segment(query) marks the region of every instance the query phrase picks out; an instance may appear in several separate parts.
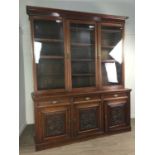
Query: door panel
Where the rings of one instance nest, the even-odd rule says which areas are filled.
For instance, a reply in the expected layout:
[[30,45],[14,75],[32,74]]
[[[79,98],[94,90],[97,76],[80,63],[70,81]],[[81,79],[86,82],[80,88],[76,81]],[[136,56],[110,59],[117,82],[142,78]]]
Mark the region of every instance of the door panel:
[[106,87],[113,86],[117,87],[122,86],[124,81],[123,68],[123,43],[124,25],[122,24],[113,24],[109,23],[109,24],[102,23],[98,25],[98,36],[99,44],[98,42],[99,58],[99,67],[101,72],[99,73],[101,74],[100,77],[101,87]]
[[112,131],[120,130],[121,129],[126,129],[124,128],[129,127],[130,123],[128,122],[130,122],[129,113],[129,105],[128,100],[116,100],[118,99],[114,100],[104,101],[105,107],[106,129],[107,132]]
[[64,111],[60,111],[62,112],[57,112],[45,113],[44,116],[45,127],[44,136],[46,137],[55,136],[59,136],[64,135],[66,131],[65,132],[66,126],[66,112]]
[[65,56],[64,29],[64,25],[63,20],[59,20],[59,22],[55,19],[46,19],[48,20],[42,19],[35,19],[34,17],[32,26],[33,32],[33,36],[34,54],[34,58],[36,77],[35,76],[36,85],[36,89],[39,91],[47,90],[60,91],[64,90],[66,86],[65,85],[65,79],[66,81],[65,72]]
[[70,137],[70,106],[66,105],[67,106],[50,107],[44,108],[40,108],[40,110],[38,110],[38,114],[40,117],[39,121],[35,123],[37,124],[40,130],[40,138],[41,141],[52,140],[56,140],[60,141],[65,139],[69,139]]
[[70,22],[69,20],[69,49],[71,57],[71,70],[72,88],[74,89],[83,88],[87,89],[89,87],[96,87],[96,70],[97,64],[96,55],[97,49],[96,51],[97,44],[96,39],[97,41],[96,34],[96,27],[95,23],[91,22],[84,22],[71,20]]
[[101,103],[99,102],[88,102],[86,103],[79,103],[74,105],[74,117],[75,115],[74,126],[75,136],[81,137],[82,136],[86,136],[95,134],[99,132],[101,132],[102,125],[101,116]]

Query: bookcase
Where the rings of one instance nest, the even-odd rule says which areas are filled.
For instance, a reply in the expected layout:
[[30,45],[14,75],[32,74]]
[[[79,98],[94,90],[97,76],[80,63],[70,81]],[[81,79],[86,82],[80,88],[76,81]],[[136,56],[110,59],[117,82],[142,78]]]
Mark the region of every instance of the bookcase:
[[30,21],[32,40],[33,54],[33,68],[34,90],[32,93],[32,98],[34,102],[35,124],[35,142],[36,150],[40,150],[77,141],[92,138],[98,136],[107,135],[131,130],[130,121],[130,93],[131,89],[124,88],[124,61],[123,50],[125,21],[128,17],[101,14],[62,10],[58,9],[27,6],[27,12]]

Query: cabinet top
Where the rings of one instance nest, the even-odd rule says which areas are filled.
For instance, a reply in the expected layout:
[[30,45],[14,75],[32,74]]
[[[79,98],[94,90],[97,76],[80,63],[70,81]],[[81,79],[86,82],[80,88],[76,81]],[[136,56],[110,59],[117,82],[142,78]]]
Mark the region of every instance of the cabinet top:
[[68,97],[74,96],[87,95],[100,94],[115,93],[130,92],[131,92],[131,89],[123,88],[122,89],[118,89],[106,90],[90,91],[84,92],[70,92],[54,93],[49,93],[51,92],[47,93],[34,93],[36,92],[31,93],[33,99],[48,97],[54,97],[52,96],[59,97],[61,96],[65,97],[63,96]]
[[122,22],[126,20],[127,19],[129,18],[126,16],[121,16],[111,15],[95,13],[86,12],[72,11],[65,10],[53,8],[38,7],[32,6],[27,6],[27,14],[30,16],[49,16],[47,17],[52,16],[50,17],[55,16],[62,18],[73,19],[81,19],[85,20],[102,21],[112,20],[117,21],[122,21]]

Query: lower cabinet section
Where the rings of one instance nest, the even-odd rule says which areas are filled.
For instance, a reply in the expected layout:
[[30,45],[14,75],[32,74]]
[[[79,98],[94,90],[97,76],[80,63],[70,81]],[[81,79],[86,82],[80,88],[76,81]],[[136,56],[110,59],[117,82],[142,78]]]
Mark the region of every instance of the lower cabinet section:
[[66,105],[67,106],[58,106],[42,108],[37,108],[37,112],[36,127],[37,134],[36,136],[36,140],[38,144],[41,143],[45,143],[50,141],[50,142],[54,144],[58,142],[64,141],[65,140],[70,139],[70,119],[71,121],[70,114],[70,106]]
[[45,130],[44,128],[44,137],[53,137],[64,136],[69,133],[67,133],[67,132],[69,128],[69,123],[67,122],[68,118],[67,120],[67,115],[68,115],[66,111],[55,111],[57,112],[52,112],[44,113],[44,118],[43,118]]
[[103,135],[125,131],[129,131],[131,129],[130,126],[130,91],[126,92],[102,93],[95,94],[77,95],[78,96],[55,97],[56,98],[51,97],[43,98],[35,101],[35,130],[36,150],[41,150],[47,148],[52,147],[68,142],[72,142],[76,140],[87,138],[97,135]]
[[88,103],[83,103],[75,104],[74,107],[74,115],[75,119],[74,124],[74,136],[79,137],[86,137],[93,134],[98,134],[96,133],[101,132],[102,127],[101,114],[101,102],[86,102]]
[[105,126],[106,132],[108,132],[119,131],[130,127],[130,112],[129,108],[130,104],[129,105],[128,99],[120,100],[114,99],[116,100],[112,100],[106,101],[104,102],[105,112],[105,121],[106,125]]

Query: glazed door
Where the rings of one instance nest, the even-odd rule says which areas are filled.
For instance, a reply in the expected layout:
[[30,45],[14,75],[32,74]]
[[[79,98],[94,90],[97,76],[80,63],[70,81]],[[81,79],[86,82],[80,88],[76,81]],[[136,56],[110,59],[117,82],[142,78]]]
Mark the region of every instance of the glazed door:
[[68,42],[70,54],[71,72],[71,88],[76,90],[80,88],[84,89],[89,88],[95,88],[97,84],[98,81],[97,80],[96,70],[97,66],[96,53],[97,52],[96,49],[97,42],[96,41],[96,27],[95,23],[82,21],[84,22],[78,21],[68,21],[69,33],[69,42]]
[[121,100],[117,99],[113,99],[115,100],[104,101],[105,111],[105,112],[106,132],[119,131],[126,129],[129,129],[130,127],[130,106],[128,100],[129,99],[123,99]]
[[35,85],[35,89],[38,91],[48,90],[61,91],[65,89],[65,78],[66,80],[65,73],[65,50],[64,45],[65,47],[64,38],[64,27],[63,20],[55,18],[54,19],[38,18],[37,17],[32,19],[33,40],[34,50],[34,71],[37,73],[34,73]]
[[54,141],[61,141],[66,140],[70,138],[70,106],[68,105],[66,105],[61,106],[57,106],[41,108],[39,109],[38,107],[37,116],[38,121],[36,121],[36,126],[38,126],[37,134],[38,142],[43,142],[50,141],[54,143]]
[[95,135],[95,134],[103,132],[102,130],[102,126],[101,107],[101,103],[99,102],[91,102],[81,103],[83,102],[75,104],[74,105],[74,119],[73,117],[74,125],[73,123],[74,129],[74,136],[77,137],[86,137],[90,135]]
[[101,87],[107,87],[112,86],[119,87],[123,85],[124,85],[123,66],[123,48],[123,32],[124,26],[121,24],[103,23],[105,24],[99,24],[98,31],[98,38],[99,42],[98,47],[99,53],[99,66],[101,73],[100,72],[101,83]]

